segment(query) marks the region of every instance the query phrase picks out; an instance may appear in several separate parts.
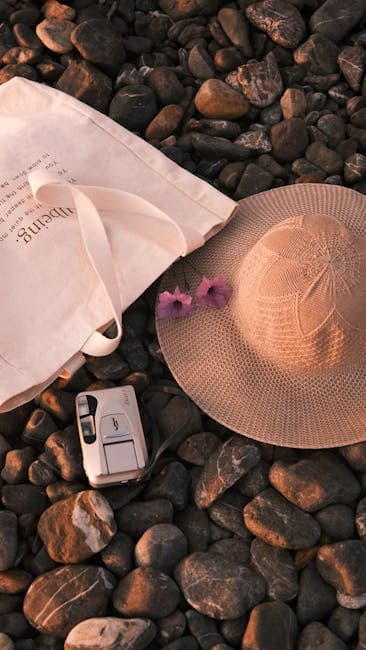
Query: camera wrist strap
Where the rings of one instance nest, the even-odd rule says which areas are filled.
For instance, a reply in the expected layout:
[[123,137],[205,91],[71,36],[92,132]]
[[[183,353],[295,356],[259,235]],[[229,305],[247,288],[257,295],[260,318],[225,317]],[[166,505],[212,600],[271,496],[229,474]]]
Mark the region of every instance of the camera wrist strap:
[[[151,449],[149,461],[145,467],[140,472],[137,480],[139,481],[147,477],[151,472],[160,456],[170,447],[175,444],[182,442],[186,435],[191,429],[193,414],[192,403],[184,391],[173,386],[150,386],[144,391],[141,397],[141,403],[144,409],[147,413],[149,417],[151,428],[150,432],[151,436]],[[148,399],[158,393],[163,393],[182,397],[188,406],[189,412],[189,417],[187,422],[176,431],[165,439],[163,443],[159,445],[160,441],[160,435],[157,420],[154,411],[148,403]]]

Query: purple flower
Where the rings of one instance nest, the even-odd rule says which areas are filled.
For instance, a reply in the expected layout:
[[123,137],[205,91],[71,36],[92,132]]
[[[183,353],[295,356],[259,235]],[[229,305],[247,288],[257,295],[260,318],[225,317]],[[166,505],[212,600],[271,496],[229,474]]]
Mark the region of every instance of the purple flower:
[[173,293],[166,291],[159,294],[159,302],[156,309],[157,314],[160,319],[182,317],[190,315],[194,309],[192,302],[192,296],[181,292],[177,285]]
[[222,276],[215,276],[212,280],[204,276],[196,291],[197,300],[200,306],[205,307],[222,308],[226,303],[232,293],[232,289],[228,285],[225,278]]

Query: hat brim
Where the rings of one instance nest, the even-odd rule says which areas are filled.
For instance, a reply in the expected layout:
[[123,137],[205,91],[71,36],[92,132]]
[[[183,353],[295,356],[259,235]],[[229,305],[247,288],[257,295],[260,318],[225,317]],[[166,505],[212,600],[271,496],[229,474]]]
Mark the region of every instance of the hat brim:
[[[157,319],[157,333],[164,357],[174,377],[184,390],[204,412],[231,430],[262,442],[297,448],[324,448],[348,445],[366,439],[366,364],[364,360],[346,369],[333,369],[327,373],[296,374],[274,365],[255,351],[236,326],[232,308],[234,294],[223,309],[199,308],[187,318]],[[275,189],[251,196],[239,202],[238,210],[230,223],[204,246],[190,255],[189,259],[200,275],[183,260],[178,262],[164,274],[159,291],[172,291],[178,283],[183,290],[185,278],[193,293],[204,275],[210,278],[222,274],[234,289],[238,270],[245,255],[265,232],[283,220],[297,215],[314,214],[330,215],[345,223],[356,235],[366,236],[366,197],[351,189],[323,184],[298,184]]]

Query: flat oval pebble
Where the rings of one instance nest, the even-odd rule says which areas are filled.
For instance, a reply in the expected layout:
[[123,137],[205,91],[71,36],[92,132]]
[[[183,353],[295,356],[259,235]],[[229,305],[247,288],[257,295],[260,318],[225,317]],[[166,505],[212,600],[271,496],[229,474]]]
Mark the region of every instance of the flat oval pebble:
[[123,619],[115,617],[102,617],[100,618],[90,618],[82,621],[69,632],[65,641],[64,650],[142,650],[147,647],[154,638],[156,634],[156,626],[151,620],[139,618]]
[[42,20],[36,27],[36,34],[43,45],[44,45],[50,50],[58,54],[70,53],[73,48],[73,44],[70,39],[71,34],[76,26],[72,21],[66,20],[60,20],[53,18]]
[[317,568],[322,577],[337,590],[351,596],[360,596],[365,592],[366,576],[366,547],[362,540],[347,540],[328,545],[324,545],[319,548],[317,556]]
[[307,512],[313,512],[332,504],[341,504],[351,502],[358,497],[361,487],[353,474],[349,469],[334,453],[326,451],[315,452],[311,457],[303,459],[296,463],[290,464],[279,461],[274,463],[271,468],[269,474],[270,483],[289,501]]
[[180,445],[177,451],[177,455],[183,460],[192,464],[200,466],[204,466],[204,465],[208,458],[217,448],[221,444],[219,439],[215,434],[208,432],[203,432],[201,433],[197,433],[190,436]]
[[311,31],[321,33],[327,36],[332,40],[336,42],[340,41],[354,26],[358,24],[365,11],[365,5],[364,0],[354,0],[350,3],[346,3],[342,0],[326,0],[312,15],[310,19],[309,24]]
[[297,594],[299,588],[297,571],[290,552],[284,549],[273,547],[262,540],[256,537],[251,544],[250,551],[251,564],[266,583],[268,596],[272,599],[285,602],[293,599]]
[[212,504],[215,500],[258,463],[260,459],[260,452],[257,445],[248,441],[242,437],[235,435],[227,440],[219,447],[213,453],[206,462],[199,480],[195,489],[194,498],[196,505],[200,508],[206,508]]
[[296,612],[299,623],[303,626],[315,620],[322,619],[330,615],[336,605],[336,591],[330,584],[323,579],[317,570],[313,560],[302,570],[299,581],[299,588],[297,600]]
[[149,140],[154,140],[161,141],[174,132],[178,127],[183,117],[184,113],[183,109],[178,105],[172,104],[164,106],[149,124],[145,132],[145,137]]
[[68,94],[102,112],[107,112],[112,91],[112,82],[108,76],[91,64],[85,61],[71,63],[59,77],[55,87]]
[[226,83],[218,79],[209,79],[203,83],[195,96],[195,104],[198,111],[206,118],[219,119],[226,119],[230,120],[242,117],[249,111],[249,104],[246,98],[241,94],[234,90]]
[[264,598],[265,590],[264,581],[251,570],[228,558],[213,552],[206,553],[198,552],[185,557],[177,566],[174,573],[176,579],[188,603],[202,614],[219,620],[237,618],[241,616]]
[[337,60],[339,53],[339,49],[335,43],[322,34],[312,34],[309,38],[296,49],[293,56],[296,63],[306,66],[307,70],[315,74],[324,75],[337,72]]
[[5,571],[13,566],[16,557],[18,540],[17,535],[17,517],[13,512],[2,510],[4,511],[0,511],[0,571]]
[[136,566],[151,566],[165,573],[169,573],[178,561],[187,554],[187,541],[182,531],[176,526],[172,524],[157,524],[147,530],[136,543],[134,553]]
[[94,616],[104,616],[110,594],[115,584],[115,579],[110,572],[100,566],[74,565],[67,565],[63,567],[54,569],[36,578],[29,587],[24,600],[24,613],[30,624],[39,632],[62,638],[66,637],[70,630],[81,621]]
[[83,58],[91,63],[108,68],[117,68],[123,64],[125,55],[123,43],[123,39],[119,32],[110,21],[103,19],[89,19],[81,22],[71,33],[71,42],[80,53]]
[[38,523],[38,532],[51,558],[57,562],[64,563],[79,563],[89,558],[106,547],[117,530],[113,512],[108,502],[98,491],[86,490],[73,495],[65,499],[56,502],[43,512]]
[[273,489],[269,488],[256,496],[244,509],[244,520],[247,527],[253,534],[269,544],[283,548],[295,550],[310,547],[318,541],[321,532],[320,527],[314,518],[289,502]]
[[159,0],[159,6],[173,21],[177,21],[181,19],[189,18],[201,15],[209,16],[215,13],[218,5],[218,0]]
[[305,122],[300,118],[296,117],[284,120],[272,126],[270,133],[274,157],[280,162],[291,162],[303,155],[308,144],[308,135]]
[[305,34],[306,27],[303,19],[297,8],[292,4],[283,0],[263,0],[250,4],[246,9],[247,18],[258,28],[266,32],[273,41],[284,48],[294,48],[298,46]]
[[309,624],[303,629],[298,639],[297,650],[314,650],[314,648],[324,648],[324,650],[347,650],[347,647],[340,638],[334,634],[323,624],[317,621]]
[[113,605],[117,611],[121,613],[123,617],[146,617],[154,619],[171,614],[176,608],[178,604],[180,596],[179,590],[175,582],[169,576],[153,567],[139,567],[133,570],[120,580],[113,594]]
[[148,125],[155,116],[157,112],[157,106],[154,92],[147,86],[140,84],[133,84],[125,87],[118,91],[114,96],[110,104],[109,112],[109,116],[123,126],[133,131],[145,130]]
[[218,11],[217,17],[219,24],[234,46],[240,50],[246,57],[250,57],[253,55],[249,37],[249,31],[248,24],[244,16],[238,10],[228,7],[224,7]]
[[246,630],[242,640],[241,650],[268,650],[277,648],[283,650],[295,650],[298,628],[296,617],[292,609],[287,605],[281,602],[270,602],[257,605],[251,612]]

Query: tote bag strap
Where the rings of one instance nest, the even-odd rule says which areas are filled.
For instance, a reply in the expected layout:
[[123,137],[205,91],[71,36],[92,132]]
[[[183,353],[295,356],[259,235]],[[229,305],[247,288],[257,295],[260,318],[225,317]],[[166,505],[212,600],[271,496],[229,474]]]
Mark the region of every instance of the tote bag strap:
[[205,243],[202,234],[192,228],[184,227],[184,231],[172,218],[148,201],[134,194],[125,191],[96,186],[75,185],[62,181],[57,174],[39,170],[29,174],[29,180],[34,197],[42,204],[64,207],[69,206],[71,202],[76,209],[84,245],[90,261],[108,297],[117,329],[115,338],[108,338],[98,331],[94,332],[83,345],[81,352],[95,356],[103,356],[108,354],[116,348],[122,336],[122,330],[120,320],[122,310],[121,305],[121,295],[116,276],[109,242],[98,210],[117,212],[122,215],[129,212],[137,212],[144,215],[157,218],[174,226],[177,233],[177,244],[174,252],[175,258],[187,254]]

